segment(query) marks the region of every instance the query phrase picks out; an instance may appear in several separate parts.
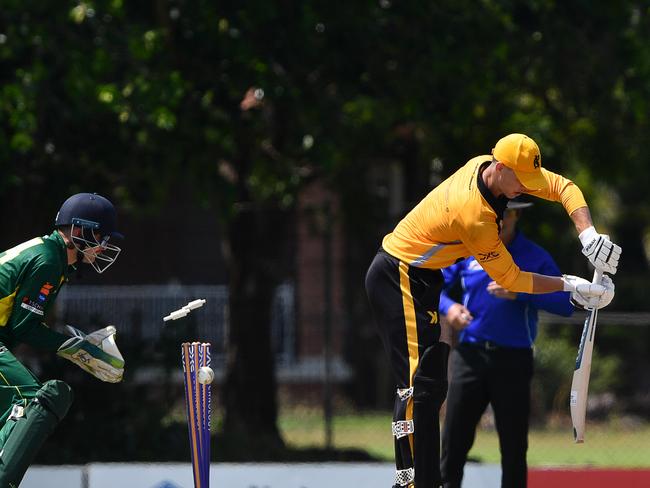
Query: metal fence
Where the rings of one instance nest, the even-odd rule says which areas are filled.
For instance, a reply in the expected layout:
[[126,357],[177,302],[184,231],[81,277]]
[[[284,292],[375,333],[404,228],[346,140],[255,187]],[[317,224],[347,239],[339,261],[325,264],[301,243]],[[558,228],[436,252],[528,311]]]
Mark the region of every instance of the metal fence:
[[[569,387],[584,314],[577,313],[569,319],[541,313],[536,352],[536,371],[533,383],[533,417],[531,425],[529,459],[532,465],[557,464],[581,465],[650,466],[650,382],[645,374],[650,356],[650,313],[620,313],[603,311],[599,317],[588,413],[587,443],[581,447],[573,446],[568,409]],[[339,340],[333,349],[328,367],[323,343],[309,346],[306,339],[318,340],[321,325],[297,320],[294,285],[287,283],[276,289],[271,323],[273,347],[276,355],[280,406],[279,426],[287,443],[296,447],[325,447],[361,449],[382,460],[392,459],[392,437],[390,433],[390,399],[394,390],[380,349],[368,355],[375,363],[363,370],[345,355]],[[71,286],[64,289],[56,302],[59,321],[90,330],[112,323],[118,327],[120,344],[150,342],[158,348],[166,333],[186,327],[199,339],[212,341],[218,381],[222,378],[229,329],[228,312],[228,289],[224,286],[149,285],[145,286]],[[476,444],[470,455],[472,459],[487,462],[499,462],[498,440],[489,409],[480,424]],[[181,321],[166,323],[161,318],[195,298],[206,298],[206,305]],[[354,391],[370,385],[377,390],[375,403],[361,408],[354,402]],[[358,325],[335,320],[333,335],[338,337],[358,330]],[[177,343],[170,341],[171,361],[177,361]],[[305,404],[307,390],[316,400]],[[356,344],[355,352],[369,348],[364,344]],[[371,333],[366,340],[379,342]],[[332,388],[324,388],[329,376]],[[142,381],[150,381],[154,376],[146,376]],[[170,368],[172,374],[180,368]],[[324,395],[332,395],[325,402]]]
[[[212,342],[213,360],[217,366],[223,364],[229,329],[228,312],[228,288],[224,285],[163,285],[109,286],[93,285],[89,286],[69,286],[63,288],[56,302],[58,320],[64,323],[82,327],[90,330],[109,324],[115,325],[122,340],[158,340],[167,328],[173,328],[186,321],[190,321],[196,339]],[[272,307],[272,347],[279,365],[291,364],[295,359],[294,336],[294,292],[292,284],[282,284],[276,289]],[[198,297],[206,299],[205,305],[181,322],[164,322],[163,317]]]

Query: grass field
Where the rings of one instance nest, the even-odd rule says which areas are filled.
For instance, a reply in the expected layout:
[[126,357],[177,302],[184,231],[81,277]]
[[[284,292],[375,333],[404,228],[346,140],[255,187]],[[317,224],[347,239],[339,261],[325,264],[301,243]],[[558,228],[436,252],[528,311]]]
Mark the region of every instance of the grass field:
[[[570,427],[559,429],[533,429],[530,434],[528,458],[530,466],[561,465],[635,467],[650,467],[650,423],[639,427],[624,429],[614,423],[607,424],[588,424],[585,444],[574,444]],[[391,418],[390,414],[384,412],[335,416],[333,423],[333,447],[363,449],[381,460],[392,461],[393,456],[390,426]],[[324,425],[320,412],[301,411],[283,414],[280,419],[280,428],[286,442],[293,447],[324,447]],[[495,431],[484,429],[478,432],[476,441],[470,453],[470,457],[480,462],[499,463],[498,439]]]

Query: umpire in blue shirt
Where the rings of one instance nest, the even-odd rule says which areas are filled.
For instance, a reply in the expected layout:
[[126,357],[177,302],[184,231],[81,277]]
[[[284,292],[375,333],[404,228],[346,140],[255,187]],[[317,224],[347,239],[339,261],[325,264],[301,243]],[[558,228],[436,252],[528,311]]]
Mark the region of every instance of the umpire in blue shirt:
[[[524,488],[527,483],[527,464],[526,460],[530,407],[530,388],[533,371],[533,343],[537,335],[538,309],[569,317],[573,311],[569,293],[535,294],[513,293],[502,288],[493,281],[474,258],[470,257],[443,270],[445,285],[440,301],[440,311],[454,329],[460,330],[459,343],[452,352],[450,360],[450,379],[443,433],[441,469],[445,488],[460,488],[467,455],[474,441],[476,427],[489,402],[492,406],[501,449],[502,488]],[[523,270],[548,275],[561,276],[560,271],[548,252],[524,236],[516,227],[523,209],[533,204],[512,199],[508,205],[501,224],[501,237],[516,264]],[[463,290],[462,304],[451,300],[445,291],[460,281]]]

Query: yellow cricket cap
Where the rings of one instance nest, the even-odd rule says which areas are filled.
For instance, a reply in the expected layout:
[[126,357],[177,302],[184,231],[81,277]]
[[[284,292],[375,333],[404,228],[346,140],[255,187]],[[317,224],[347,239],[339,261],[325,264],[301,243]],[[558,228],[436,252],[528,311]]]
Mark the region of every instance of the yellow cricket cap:
[[546,187],[546,181],[541,172],[542,162],[539,147],[533,139],[523,134],[514,133],[501,138],[497,143],[492,151],[494,158],[514,171],[521,184],[530,190],[538,190]]

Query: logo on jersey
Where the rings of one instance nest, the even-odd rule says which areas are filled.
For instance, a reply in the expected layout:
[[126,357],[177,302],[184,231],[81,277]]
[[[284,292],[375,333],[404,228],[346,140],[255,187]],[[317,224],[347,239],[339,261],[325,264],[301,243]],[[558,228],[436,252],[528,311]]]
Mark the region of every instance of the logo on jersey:
[[438,312],[436,311],[427,311],[427,314],[431,317],[430,324],[437,324],[438,322]]
[[44,314],[44,310],[43,305],[39,303],[31,300],[27,297],[24,297],[20,306],[25,309],[29,311],[38,315],[43,316]]
[[485,253],[478,253],[478,257],[480,262],[487,262],[498,258],[501,255],[497,252],[493,251]]
[[41,288],[39,292],[38,299],[39,303],[44,303],[47,299],[54,286],[48,282],[46,282]]

